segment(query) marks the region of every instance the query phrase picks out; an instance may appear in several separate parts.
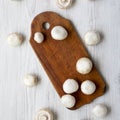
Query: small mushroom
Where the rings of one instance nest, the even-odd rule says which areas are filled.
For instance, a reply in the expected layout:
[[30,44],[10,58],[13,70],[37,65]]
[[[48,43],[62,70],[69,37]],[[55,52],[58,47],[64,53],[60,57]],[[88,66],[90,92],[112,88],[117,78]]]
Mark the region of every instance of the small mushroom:
[[67,30],[62,26],[56,26],[52,29],[51,34],[52,38],[56,40],[65,40],[63,39],[67,38],[68,34]]
[[99,43],[100,41],[100,35],[97,31],[93,30],[91,30],[87,32],[84,37],[84,40],[87,45],[95,45]]
[[44,35],[40,32],[36,32],[34,35],[34,40],[38,43],[42,43],[44,39]]
[[12,33],[8,35],[7,39],[7,43],[10,45],[15,47],[16,46],[22,45],[21,44],[23,41],[23,36],[21,34],[17,33]]
[[63,105],[67,108],[71,108],[75,106],[76,100],[74,96],[70,95],[64,95],[61,97],[61,101]]
[[103,118],[107,115],[108,111],[107,106],[106,106],[102,104],[100,104],[96,105],[93,109],[92,112],[95,116],[99,118]]
[[76,65],[76,69],[79,73],[83,74],[87,74],[91,72],[92,68],[93,67],[92,62],[89,58],[83,57],[84,58],[80,58],[77,62]]
[[64,9],[69,8],[72,4],[73,0],[57,0],[57,4],[59,8]]
[[85,80],[87,81],[82,82],[81,87],[81,91],[86,95],[90,95],[94,93],[96,89],[96,87],[95,83],[90,80]]
[[24,84],[29,87],[35,86],[36,85],[38,81],[37,76],[29,74],[28,74],[24,76]]
[[41,109],[36,113],[35,120],[53,120],[53,114],[50,110],[46,109]]
[[69,93],[70,94],[76,92],[79,88],[78,82],[76,80],[72,79],[68,79],[64,82],[63,87],[63,89],[65,93]]

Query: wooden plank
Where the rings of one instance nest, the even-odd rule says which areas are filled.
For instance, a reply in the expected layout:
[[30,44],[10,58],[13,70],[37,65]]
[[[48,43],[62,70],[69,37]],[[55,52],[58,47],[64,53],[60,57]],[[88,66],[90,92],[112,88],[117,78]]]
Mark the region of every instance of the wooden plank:
[[[72,78],[77,80],[80,85],[82,81],[87,80],[91,80],[96,83],[97,88],[96,92],[94,94],[87,96],[89,95],[84,95],[80,90],[72,95],[75,96],[76,100],[76,105],[71,109],[76,109],[82,106],[83,105],[87,104],[94,100],[96,98],[104,94],[105,86],[105,84],[101,76],[96,69],[95,66],[94,66],[92,71],[88,74],[87,75],[83,75],[79,74],[76,70],[76,63],[78,59],[82,57],[86,57],[90,58],[81,41],[81,40],[77,34],[77,33],[72,24],[69,20],[65,19],[53,12],[44,12],[35,17],[35,18],[32,23],[31,28],[31,35],[30,42],[38,58],[41,62],[51,81],[60,97],[65,94],[62,89],[62,86],[65,80],[69,78]],[[58,25],[60,25],[66,28],[69,34],[67,38],[65,40],[61,41],[59,41],[53,40],[50,33],[52,28]],[[39,44],[34,41],[34,34],[37,32],[41,32],[45,35],[45,39],[43,43]],[[44,29],[43,24],[46,23],[47,21],[50,25],[50,27],[48,30]]]

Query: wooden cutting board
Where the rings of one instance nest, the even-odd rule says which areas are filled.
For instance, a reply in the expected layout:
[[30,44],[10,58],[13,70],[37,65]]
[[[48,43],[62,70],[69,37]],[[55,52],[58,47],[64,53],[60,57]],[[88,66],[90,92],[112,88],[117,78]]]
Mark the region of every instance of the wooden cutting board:
[[[30,41],[31,45],[37,56],[39,60],[42,64],[44,68],[52,83],[60,97],[65,94],[62,88],[62,86],[65,80],[69,78],[72,78],[78,81],[79,85],[80,84],[85,80],[91,80],[96,84],[97,88],[95,93],[91,95],[85,95],[81,92],[80,88],[76,93],[72,94],[76,99],[76,104],[71,110],[77,109],[78,108],[93,101],[96,98],[104,94],[105,88],[105,84],[101,76],[94,66],[93,67],[92,71],[89,74],[85,75],[79,74],[76,70],[76,63],[79,58],[83,57],[87,57],[91,59],[83,45],[80,38],[77,33],[71,22],[67,19],[64,18],[53,12],[43,12],[35,17],[31,25],[31,34]],[[59,41],[52,39],[51,35],[51,31],[54,26],[56,26],[59,25],[63,26],[67,30],[69,34],[67,38],[65,40]],[[40,44],[35,41],[34,40],[34,34],[37,32],[41,32],[44,34],[45,38],[45,40],[41,43]],[[50,25],[50,28],[45,30],[44,25],[47,21]]]

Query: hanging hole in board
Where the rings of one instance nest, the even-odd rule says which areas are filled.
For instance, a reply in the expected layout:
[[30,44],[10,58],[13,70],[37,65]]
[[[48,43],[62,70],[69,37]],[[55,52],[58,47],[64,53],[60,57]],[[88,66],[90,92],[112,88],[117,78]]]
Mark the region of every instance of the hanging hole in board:
[[47,30],[50,28],[50,24],[48,22],[44,22],[46,23],[43,23],[43,27],[46,31]]

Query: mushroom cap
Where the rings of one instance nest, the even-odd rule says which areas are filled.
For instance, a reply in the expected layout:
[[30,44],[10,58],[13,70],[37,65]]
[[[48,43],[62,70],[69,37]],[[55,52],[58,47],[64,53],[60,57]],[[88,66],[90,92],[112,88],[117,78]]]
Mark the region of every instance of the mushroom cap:
[[81,90],[84,94],[89,95],[93,94],[95,92],[96,88],[96,87],[95,83],[90,80],[85,80],[87,81],[82,82],[81,86]]
[[97,31],[91,30],[87,32],[84,37],[84,40],[87,45],[95,45],[99,43],[100,41],[100,35]]
[[84,58],[80,58],[77,62],[76,65],[76,69],[79,73],[83,74],[87,74],[91,72],[92,68],[93,67],[92,62],[89,58],[83,57]]
[[7,39],[7,43],[10,45],[16,47],[14,46],[18,46],[22,43],[23,39],[23,36],[21,34],[17,33],[12,33],[8,35]]
[[64,9],[69,8],[72,4],[73,0],[57,0],[57,4],[59,8]]
[[42,43],[44,39],[44,37],[42,33],[40,32],[36,32],[34,35],[34,40],[38,43]]
[[37,76],[29,74],[28,74],[24,76],[24,84],[29,87],[31,87],[35,85],[36,85],[38,80],[37,81]]
[[67,108],[71,108],[75,106],[76,100],[74,96],[70,95],[64,95],[61,97],[61,101],[63,105]]
[[51,35],[53,39],[58,40],[65,40],[63,39],[67,38],[68,34],[67,30],[62,26],[57,26],[53,27],[53,28],[51,32]]
[[108,111],[106,106],[102,104],[99,104],[95,106],[92,111],[95,116],[101,118],[105,117],[107,115]]
[[76,80],[72,79],[68,79],[64,82],[63,87],[63,89],[65,93],[69,93],[70,94],[76,92],[79,88],[78,82]]
[[40,109],[37,113],[35,117],[35,120],[53,120],[53,114],[50,110],[46,109]]

